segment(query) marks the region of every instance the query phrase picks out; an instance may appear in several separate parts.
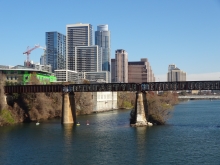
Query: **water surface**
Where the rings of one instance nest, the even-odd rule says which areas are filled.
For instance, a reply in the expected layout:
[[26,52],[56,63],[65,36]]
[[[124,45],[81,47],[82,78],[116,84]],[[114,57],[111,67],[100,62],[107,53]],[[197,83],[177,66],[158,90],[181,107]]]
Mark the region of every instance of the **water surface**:
[[[83,116],[77,118],[81,125],[80,126],[68,125],[61,125],[59,119],[44,121],[37,127],[34,123],[3,127],[0,128],[0,165],[25,164],[37,165],[42,164],[53,164],[96,165],[101,164],[105,165],[109,164],[128,165],[140,165],[145,164],[154,165],[187,164],[220,165],[220,100],[208,101],[199,101],[192,101],[181,103],[175,107],[172,117],[165,126],[142,127],[136,128],[130,127],[129,122],[129,110],[121,110]],[[90,123],[89,127],[85,124],[88,119]]]

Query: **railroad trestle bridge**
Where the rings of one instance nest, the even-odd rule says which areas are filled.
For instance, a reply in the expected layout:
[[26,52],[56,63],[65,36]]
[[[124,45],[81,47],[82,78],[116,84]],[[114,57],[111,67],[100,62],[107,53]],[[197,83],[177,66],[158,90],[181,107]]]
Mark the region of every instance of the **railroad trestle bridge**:
[[75,101],[74,92],[98,92],[113,91],[111,92],[118,91],[127,91],[136,92],[136,103],[135,107],[136,121],[136,125],[147,125],[147,120],[148,116],[147,111],[147,105],[146,92],[151,91],[170,91],[193,90],[220,90],[220,81],[184,81],[180,82],[148,82],[139,84],[135,83],[114,83],[92,84],[67,84],[69,83],[64,84],[44,85],[25,85],[5,86],[4,88],[6,96],[14,93],[33,93],[54,92],[58,92],[63,94],[62,110],[62,124],[70,123],[74,123],[76,120]]

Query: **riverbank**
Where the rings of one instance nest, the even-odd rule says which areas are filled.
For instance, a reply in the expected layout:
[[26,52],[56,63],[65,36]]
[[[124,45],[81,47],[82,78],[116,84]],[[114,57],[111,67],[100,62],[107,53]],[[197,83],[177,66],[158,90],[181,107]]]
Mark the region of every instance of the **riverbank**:
[[[0,111],[0,125],[7,125],[25,122],[30,122],[49,119],[54,118],[61,117],[62,113],[61,111],[62,107],[61,108],[62,102],[62,95],[59,93],[31,93],[27,94],[14,94],[8,97],[7,102],[8,100],[8,105],[4,109]],[[176,95],[175,93],[165,92],[159,96],[153,92],[148,92],[146,95],[148,101],[147,102],[146,112],[148,115],[149,122],[154,123],[158,125],[165,124],[169,117],[169,115],[173,108],[173,105],[177,104]],[[82,93],[76,92],[75,94],[76,108],[76,112],[77,116],[82,115],[112,111],[112,109],[108,110],[98,111],[93,111],[92,93]],[[133,109],[135,102],[135,93],[119,92],[118,97],[118,103],[120,109]]]

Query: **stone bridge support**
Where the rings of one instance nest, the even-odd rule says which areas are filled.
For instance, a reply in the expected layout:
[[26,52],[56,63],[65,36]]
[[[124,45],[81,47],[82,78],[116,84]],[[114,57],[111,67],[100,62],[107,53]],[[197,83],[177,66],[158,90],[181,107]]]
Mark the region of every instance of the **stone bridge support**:
[[152,124],[147,121],[148,119],[148,112],[147,101],[146,92],[137,92],[136,95],[136,103],[135,107],[136,119],[136,123],[132,126],[137,126],[135,127],[142,126],[147,126],[147,125],[151,126]]
[[76,115],[75,100],[75,96],[73,92],[68,93],[66,92],[64,93],[63,94],[62,109],[62,124],[73,124],[76,120]]
[[0,110],[3,110],[7,105],[7,95],[2,95],[0,98],[1,99],[0,106]]

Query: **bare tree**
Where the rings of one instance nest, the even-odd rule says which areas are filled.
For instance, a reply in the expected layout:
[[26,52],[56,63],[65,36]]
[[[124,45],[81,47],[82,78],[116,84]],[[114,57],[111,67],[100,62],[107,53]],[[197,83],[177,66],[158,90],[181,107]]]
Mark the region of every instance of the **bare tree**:
[[165,92],[163,95],[159,96],[155,93],[153,92],[149,92],[147,95],[148,109],[149,117],[149,121],[158,124],[165,124],[166,122],[169,118],[171,114],[172,109],[174,104],[177,104],[178,100],[177,94],[169,92]]
[[[91,114],[93,110],[93,97],[92,92],[75,92],[75,96],[76,110],[77,115],[84,114]],[[90,84],[90,82],[88,80],[84,79],[83,82],[83,84]]]
[[5,85],[4,81],[5,75],[3,75],[0,71],[0,111],[4,108],[5,104],[4,98],[5,100],[4,96],[5,98],[4,91],[4,85]]
[[135,96],[136,96],[134,92],[118,92],[118,107],[121,108],[133,108],[135,104]]

